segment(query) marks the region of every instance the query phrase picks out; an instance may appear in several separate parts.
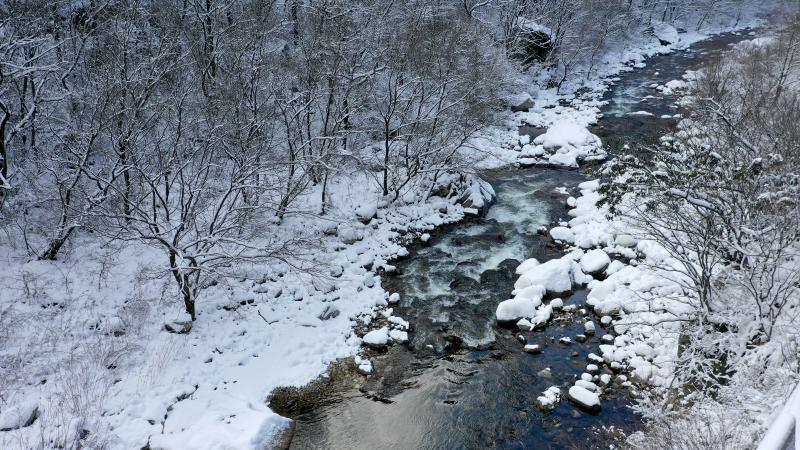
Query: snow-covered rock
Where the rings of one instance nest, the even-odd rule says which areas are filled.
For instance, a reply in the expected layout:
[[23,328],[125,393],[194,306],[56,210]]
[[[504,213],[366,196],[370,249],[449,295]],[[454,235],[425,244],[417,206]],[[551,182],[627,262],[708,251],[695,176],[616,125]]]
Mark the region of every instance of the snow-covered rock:
[[408,342],[408,334],[406,331],[402,331],[397,329],[394,329],[389,332],[389,337],[395,342],[400,343],[404,343]]
[[577,386],[581,387],[591,392],[595,392],[595,393],[599,392],[599,387],[595,384],[593,382],[582,379],[579,379],[575,381],[574,385]]
[[539,408],[546,411],[553,409],[560,400],[561,392],[560,388],[557,386],[551,386],[543,392],[541,396],[537,397],[536,403]]
[[501,322],[506,322],[515,321],[522,318],[529,318],[536,315],[536,310],[542,303],[542,298],[545,293],[545,287],[538,285],[532,285],[515,292],[514,298],[501,302],[498,306],[496,312],[496,319]]
[[549,294],[563,294],[571,291],[573,286],[573,262],[565,259],[554,259],[533,267],[522,274],[515,284],[515,293],[532,286],[542,286]]
[[356,218],[363,223],[368,223],[377,216],[377,206],[374,204],[365,204],[358,207],[355,211]]
[[674,44],[678,42],[680,38],[677,29],[673,26],[667,23],[663,22],[656,22],[652,25],[654,36],[660,41],[662,45]]
[[574,234],[572,230],[566,227],[557,226],[550,229],[550,235],[553,239],[569,243],[574,243]]
[[598,394],[580,386],[575,385],[569,389],[568,394],[569,399],[581,407],[592,412],[599,412],[600,408],[600,402]]
[[587,251],[580,261],[581,270],[585,273],[590,274],[596,274],[602,272],[610,264],[611,260],[605,251],[598,249]]
[[527,353],[536,354],[541,353],[541,348],[539,345],[535,344],[528,344],[524,346],[523,350]]
[[377,330],[373,330],[364,335],[362,339],[363,343],[368,346],[377,348],[381,347],[386,346],[390,339],[388,327],[383,327]]
[[13,430],[29,426],[35,421],[39,413],[38,403],[31,401],[26,401],[13,405],[4,407],[2,413],[0,413],[0,432]]
[[357,355],[354,356],[354,361],[356,365],[359,372],[364,375],[370,375],[373,371],[373,366],[370,360]]

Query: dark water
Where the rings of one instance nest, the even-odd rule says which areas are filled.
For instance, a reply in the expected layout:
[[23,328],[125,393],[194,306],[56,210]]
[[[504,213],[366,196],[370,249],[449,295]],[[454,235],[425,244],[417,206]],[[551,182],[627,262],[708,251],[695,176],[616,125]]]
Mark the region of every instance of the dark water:
[[[537,168],[486,173],[499,195],[486,217],[448,227],[436,233],[427,246],[417,247],[410,258],[397,264],[401,274],[383,280],[387,291],[400,292],[402,301],[394,312],[413,324],[409,346],[395,346],[372,359],[376,371],[360,388],[345,392],[314,411],[294,418],[298,422],[291,448],[371,449],[550,448],[607,448],[610,442],[608,429],[630,432],[638,428],[641,420],[631,411],[627,390],[612,383],[602,397],[602,411],[597,416],[582,412],[564,398],[553,411],[545,413],[534,407],[535,398],[552,385],[568,388],[585,369],[589,352],[599,353],[599,339],[605,332],[597,319],[597,335],[584,343],[560,344],[557,339],[583,332],[581,313],[557,315],[544,331],[522,332],[497,326],[493,317],[498,302],[509,298],[514,283],[513,272],[518,262],[533,256],[541,261],[559,257],[561,253],[535,232],[537,228],[567,218],[564,197],[553,189],[564,186],[572,192],[588,176],[578,171]],[[641,97],[659,94],[647,86],[679,78],[688,69],[695,69],[708,55],[723,50],[743,36],[724,35],[698,44],[688,51],[650,58],[645,68],[626,73],[605,96],[604,117],[593,130],[607,143],[652,143],[673,127],[677,119],[661,119],[661,115],[677,113],[671,106],[675,98],[654,98],[641,104]],[[540,355],[525,354],[516,334],[545,348]],[[580,290],[565,300],[565,305],[583,303],[587,291]],[[626,113],[643,110],[654,116],[630,116]],[[549,367],[551,375],[539,373]]]

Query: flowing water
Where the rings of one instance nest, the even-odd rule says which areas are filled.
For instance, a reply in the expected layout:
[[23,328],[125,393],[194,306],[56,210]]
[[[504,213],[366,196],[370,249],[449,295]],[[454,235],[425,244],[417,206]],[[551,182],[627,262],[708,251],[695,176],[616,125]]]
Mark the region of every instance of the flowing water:
[[[372,358],[376,372],[357,389],[336,394],[314,410],[294,417],[297,425],[291,448],[359,449],[562,448],[608,448],[609,429],[629,432],[638,428],[640,420],[631,410],[627,389],[612,383],[602,398],[602,411],[594,416],[578,409],[564,398],[552,412],[542,412],[533,405],[537,396],[550,386],[569,387],[584,370],[589,352],[599,353],[599,337],[606,333],[596,319],[597,335],[584,343],[560,344],[558,338],[582,333],[582,314],[558,314],[544,331],[525,332],[499,327],[493,318],[497,304],[511,296],[514,268],[526,258],[549,259],[562,255],[535,231],[567,217],[563,195],[554,190],[562,186],[574,193],[576,185],[588,177],[580,171],[534,168],[496,171],[484,174],[497,191],[497,201],[483,217],[438,230],[427,245],[416,247],[409,258],[398,264],[399,275],[384,278],[385,289],[402,294],[395,313],[412,323],[409,346],[393,346],[384,354]],[[697,44],[689,50],[650,58],[645,68],[626,73],[605,96],[604,116],[592,130],[607,143],[652,143],[673,127],[677,119],[664,119],[660,116],[675,114],[673,97],[641,99],[657,93],[648,86],[679,78],[687,69],[695,69],[702,61],[744,37],[725,34]],[[518,335],[544,347],[541,355],[524,354]],[[587,292],[579,289],[563,303],[582,305]],[[653,116],[628,114],[644,110]],[[522,132],[536,131],[523,127]]]

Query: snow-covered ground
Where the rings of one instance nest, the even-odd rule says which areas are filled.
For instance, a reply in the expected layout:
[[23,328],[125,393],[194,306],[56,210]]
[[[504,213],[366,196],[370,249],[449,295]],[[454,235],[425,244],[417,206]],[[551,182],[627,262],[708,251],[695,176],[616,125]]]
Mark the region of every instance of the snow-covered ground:
[[[355,355],[363,344],[376,345],[407,341],[408,322],[392,315],[390,305],[399,299],[382,289],[378,271],[394,271],[391,261],[409,255],[404,245],[438,226],[458,220],[489,203],[494,195],[489,184],[468,175],[463,182],[453,178],[450,198],[435,197],[419,202],[409,194],[406,202],[379,209],[374,200],[381,197],[368,180],[356,184],[346,178],[334,183],[332,194],[337,209],[325,217],[291,216],[281,225],[286,231],[316,241],[311,251],[287,262],[251,268],[252,277],[207,288],[198,302],[198,316],[188,334],[167,333],[164,325],[187,320],[181,304],[174,301],[172,285],[157,268],[163,255],[145,246],[106,246],[84,236],[61,261],[30,261],[19,246],[5,245],[1,251],[4,269],[0,275],[0,331],[3,335],[0,428],[20,428],[0,433],[0,448],[34,448],[42,439],[48,448],[84,435],[85,442],[112,448],[193,449],[268,449],[290,421],[270,411],[268,394],[277,386],[300,386],[323,374],[331,361]],[[387,324],[361,338],[353,331],[356,324],[368,325],[373,321]],[[368,373],[372,368],[368,360],[358,360],[359,369]],[[38,416],[31,426],[21,428],[34,412]]]

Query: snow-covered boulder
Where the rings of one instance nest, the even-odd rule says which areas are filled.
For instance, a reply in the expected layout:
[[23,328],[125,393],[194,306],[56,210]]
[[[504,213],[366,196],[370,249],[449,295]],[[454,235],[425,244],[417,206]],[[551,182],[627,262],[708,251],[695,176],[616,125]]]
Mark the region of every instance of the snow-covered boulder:
[[516,269],[515,272],[518,275],[520,275],[539,265],[539,261],[534,258],[529,258],[521,263]]
[[529,270],[522,274],[515,284],[515,293],[519,292],[532,286],[542,286],[549,294],[563,294],[571,291],[573,286],[573,262],[567,259],[554,259],[533,267]]
[[552,228],[549,233],[552,239],[561,241],[569,243],[573,243],[575,238],[574,233],[570,228],[558,226]]
[[610,264],[611,260],[609,256],[602,249],[595,249],[586,252],[580,260],[580,267],[583,272],[589,274],[596,274],[601,272]]
[[377,217],[377,206],[374,204],[366,204],[358,207],[355,211],[356,218],[363,223],[369,223],[373,218]]
[[360,229],[353,227],[341,227],[338,232],[338,235],[343,243],[349,245],[361,240],[364,238],[364,233]]
[[532,285],[515,292],[515,297],[504,301],[499,304],[496,311],[496,319],[500,322],[508,322],[515,321],[519,319],[532,317],[536,315],[536,310],[542,303],[542,298],[545,293],[544,287],[540,285]]
[[484,214],[489,205],[494,201],[496,194],[491,184],[475,175],[470,175],[466,182],[466,186],[462,194],[458,199],[458,203],[464,207],[465,214],[476,215],[480,215]]
[[30,426],[35,421],[39,413],[38,403],[31,401],[27,401],[10,406],[5,407],[0,415],[0,432],[8,431]]
[[653,33],[655,37],[659,40],[662,45],[668,45],[677,43],[679,40],[679,34],[676,28],[671,25],[667,23],[661,22],[657,22],[652,25],[653,29]]
[[614,243],[619,246],[629,248],[635,247],[638,241],[632,236],[628,234],[620,234],[615,237]]

